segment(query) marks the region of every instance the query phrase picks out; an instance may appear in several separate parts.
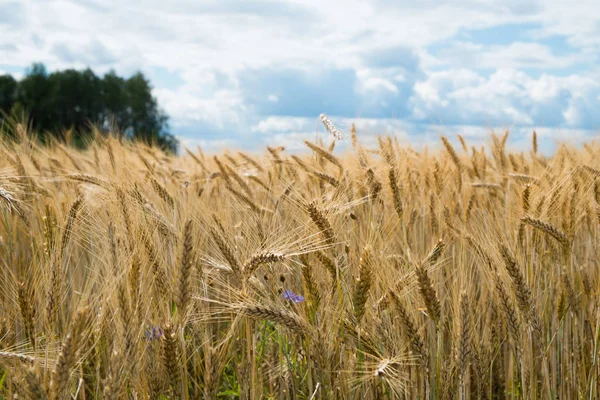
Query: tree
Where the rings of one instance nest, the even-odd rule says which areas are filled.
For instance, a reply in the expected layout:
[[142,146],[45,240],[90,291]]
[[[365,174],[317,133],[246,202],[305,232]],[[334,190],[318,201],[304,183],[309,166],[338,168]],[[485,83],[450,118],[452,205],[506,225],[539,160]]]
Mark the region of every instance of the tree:
[[102,100],[100,94],[100,85],[101,81],[89,68],[84,71],[69,70],[52,73],[48,79],[51,92],[50,96],[52,103],[47,112],[53,116],[53,126],[46,128],[71,129],[77,133],[75,137],[76,143],[81,144],[81,133],[88,130],[90,122],[97,122],[102,114]]
[[57,136],[68,129],[73,133],[74,144],[83,145],[82,135],[88,131],[90,122],[107,131],[114,129],[127,135],[134,139],[161,146],[167,150],[176,151],[177,139],[169,133],[168,116],[159,108],[156,100],[152,95],[152,88],[149,82],[140,71],[127,79],[117,76],[115,72],[111,71],[100,78],[89,68],[82,71],[71,69],[48,74],[43,64],[34,64],[23,79],[18,82],[9,76],[0,76],[0,109],[7,113],[16,107],[29,113],[33,128],[41,134],[42,142],[48,131]]
[[125,88],[127,94],[130,123],[128,127],[130,134],[135,138],[143,141],[149,144],[154,144],[166,149],[176,149],[177,145],[177,141],[175,137],[168,133],[168,116],[159,108],[156,100],[151,93],[152,88],[149,81],[142,74],[138,72],[126,81]]
[[106,130],[112,126],[123,127],[129,126],[130,122],[129,114],[127,110],[128,101],[125,86],[125,80],[117,75],[114,71],[109,71],[102,79],[101,84],[102,114],[99,121]]
[[129,108],[131,119],[131,126],[133,137],[143,140],[148,143],[155,143],[162,127],[156,101],[151,95],[151,88],[148,81],[141,73],[137,73],[126,81],[126,87],[129,103]]
[[34,129],[42,131],[49,130],[55,127],[52,110],[51,89],[49,85],[47,73],[43,64],[33,64],[32,68],[28,71],[25,77],[18,83],[17,96],[17,100],[25,110],[29,112],[32,119]]
[[9,114],[12,108],[16,101],[17,87],[17,81],[10,75],[2,75],[0,78],[0,111]]

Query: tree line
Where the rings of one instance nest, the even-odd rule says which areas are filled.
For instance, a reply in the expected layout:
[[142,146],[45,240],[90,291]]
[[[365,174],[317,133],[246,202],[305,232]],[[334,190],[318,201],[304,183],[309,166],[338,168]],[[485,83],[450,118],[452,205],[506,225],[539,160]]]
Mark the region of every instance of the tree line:
[[17,81],[10,75],[0,75],[0,119],[21,118],[23,114],[28,116],[28,122],[43,143],[49,134],[60,139],[65,131],[69,131],[74,144],[81,146],[85,144],[85,136],[89,135],[91,123],[104,132],[117,131],[124,136],[160,146],[166,150],[175,151],[177,146],[177,139],[169,132],[168,117],[159,107],[151,92],[152,88],[148,79],[140,72],[126,79],[111,71],[99,78],[91,69],[79,70],[71,69],[49,73],[43,64],[35,63],[22,79]]

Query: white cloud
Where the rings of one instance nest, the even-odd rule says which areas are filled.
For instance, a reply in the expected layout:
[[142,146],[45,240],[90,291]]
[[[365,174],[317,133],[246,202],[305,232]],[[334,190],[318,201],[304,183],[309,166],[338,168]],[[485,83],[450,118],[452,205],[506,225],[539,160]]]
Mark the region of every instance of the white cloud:
[[276,117],[272,116],[260,121],[250,129],[251,131],[263,134],[266,133],[285,132],[304,131],[309,129],[310,125],[315,126],[316,119],[293,117]]
[[217,89],[209,96],[204,95],[190,91],[186,88],[173,90],[167,89],[155,89],[154,94],[157,98],[159,103],[173,119],[183,122],[207,122],[215,125],[220,128],[241,123],[244,117],[244,106],[240,94],[234,90],[229,90]]
[[[562,23],[556,18],[557,12],[550,7],[529,0],[531,12],[523,14],[521,8],[467,0],[448,3],[379,2],[367,3],[358,0],[321,2],[316,0],[302,2],[290,1],[259,1],[246,4],[233,1],[180,1],[167,4],[154,0],[123,4],[115,0],[78,2],[65,0],[42,2],[23,1],[25,23],[17,30],[0,28],[4,42],[23,43],[15,62],[27,65],[34,60],[43,60],[51,67],[64,65],[60,58],[52,54],[53,45],[66,42],[83,51],[91,39],[97,40],[120,59],[113,64],[118,68],[131,64],[159,66],[184,70],[237,70],[247,68],[261,68],[274,65],[310,68],[319,65],[342,67],[359,67],[362,63],[361,54],[370,49],[402,45],[418,49],[441,40],[452,38],[460,29],[479,28],[521,21],[540,21],[548,31],[572,36],[575,43],[583,42],[584,32],[597,36],[594,2],[565,6],[553,4],[570,18],[579,18],[575,24]],[[33,43],[22,42],[34,33],[45,39],[46,45],[39,51]],[[510,51],[518,52],[527,50],[518,47]]]
[[567,37],[567,39],[574,47],[593,48],[597,49],[600,44],[600,26],[598,23],[598,3],[594,0],[583,0],[576,3],[571,3],[560,0],[549,0],[542,3],[543,7],[538,15],[534,16],[536,20],[544,26],[537,31],[537,37],[541,38],[553,35],[561,35]]
[[[573,4],[558,0],[512,0],[504,2],[485,0],[434,1],[336,0],[325,2],[317,0],[259,0],[248,2],[229,0],[181,0],[168,3],[152,0],[125,3],[114,0],[71,0],[0,2],[0,68],[11,71],[41,60],[50,70],[91,65],[98,74],[113,68],[125,75],[139,69],[150,76],[154,68],[162,68],[178,75],[183,83],[177,87],[156,87],[154,92],[163,108],[171,115],[173,127],[208,126],[246,138],[251,134],[314,134],[316,120],[297,117],[308,115],[301,100],[319,98],[305,93],[332,87],[347,97],[322,103],[347,111],[339,123],[349,128],[351,116],[382,116],[356,120],[374,129],[401,130],[407,127],[388,119],[397,112],[409,123],[429,124],[433,123],[494,125],[499,123],[527,125],[546,124],[570,129],[595,127],[600,121],[595,112],[600,102],[600,71],[594,70],[600,51],[600,29],[597,0],[583,0]],[[502,45],[490,45],[457,39],[460,31],[521,23],[533,25],[527,36]],[[304,92],[292,74],[282,74],[277,88],[257,87],[250,97],[241,79],[247,71],[285,71],[301,71],[308,87]],[[335,84],[320,81],[324,71],[352,71]],[[569,50],[553,48],[550,40],[558,35],[570,46]],[[443,42],[451,45],[435,53],[430,47]],[[303,94],[295,106],[292,101],[297,93]],[[284,116],[295,112],[295,119]]]
[[455,93],[463,88],[470,87],[482,84],[484,79],[474,72],[466,69],[454,70],[430,73],[426,80],[417,82],[414,87],[415,94],[412,100],[414,104],[414,110],[416,118],[425,118],[428,114],[428,110],[440,106],[444,108],[448,106],[449,102],[446,98],[448,94]]
[[514,69],[500,69],[487,78],[466,70],[448,71],[432,73],[423,81],[415,84],[415,94],[410,101],[416,118],[439,118],[440,123],[474,123],[487,124],[502,123],[522,125],[545,124],[555,126],[596,128],[600,121],[591,111],[597,104],[596,98],[600,89],[600,83],[595,79],[576,76],[559,77],[546,75],[535,78]]
[[210,139],[192,138],[181,136],[177,136],[177,140],[178,139],[182,148],[184,147],[189,149],[193,151],[199,146],[202,150],[207,152],[214,153],[229,149],[239,148],[243,147],[240,142],[232,139]]
[[442,64],[455,66],[485,68],[491,69],[500,68],[521,68],[562,69],[570,67],[579,63],[593,61],[593,57],[580,52],[566,55],[556,55],[550,46],[532,42],[514,42],[507,45],[495,45],[489,46],[461,41],[457,41],[441,51],[439,60]]
[[398,89],[396,85],[388,80],[383,78],[375,77],[366,77],[362,83],[362,87],[358,90],[367,93],[370,91],[381,91],[381,90],[390,92],[394,94],[398,93]]

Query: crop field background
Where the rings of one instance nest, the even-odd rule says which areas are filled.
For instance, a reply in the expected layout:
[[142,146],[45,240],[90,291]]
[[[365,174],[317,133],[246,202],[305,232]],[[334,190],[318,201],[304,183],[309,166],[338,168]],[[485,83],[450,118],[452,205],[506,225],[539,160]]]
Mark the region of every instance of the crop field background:
[[[15,125],[16,140],[0,142],[0,392],[4,398],[59,399],[409,399],[598,398],[598,342],[600,338],[598,247],[600,215],[600,147],[592,141],[576,148],[562,143],[551,156],[538,153],[535,132],[529,149],[512,153],[507,148],[508,133],[490,134],[485,146],[473,147],[461,137],[441,137],[439,151],[414,150],[390,137],[380,137],[377,147],[361,145],[361,135],[352,128],[350,151],[339,152],[332,137],[306,143],[306,153],[291,154],[275,144],[260,154],[233,152],[210,154],[190,148],[180,158],[164,154],[158,149],[96,133],[84,152],[57,141],[39,146],[22,125]],[[323,119],[333,137],[340,133]]]

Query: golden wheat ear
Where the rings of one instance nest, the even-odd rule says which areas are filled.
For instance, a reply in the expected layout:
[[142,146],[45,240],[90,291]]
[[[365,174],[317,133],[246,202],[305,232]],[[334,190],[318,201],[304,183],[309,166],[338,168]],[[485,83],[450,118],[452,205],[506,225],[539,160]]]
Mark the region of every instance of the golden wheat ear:
[[62,344],[60,353],[52,374],[52,378],[50,384],[51,397],[54,399],[62,398],[64,393],[67,389],[71,373],[77,361],[79,355],[82,336],[89,313],[89,309],[85,308],[77,312],[70,331]]
[[312,150],[321,157],[322,157],[340,169],[342,172],[344,168],[341,161],[329,151],[305,139],[304,143]]
[[163,340],[163,362],[169,378],[169,383],[175,397],[179,397],[181,394],[181,369],[180,352],[178,346],[178,342],[176,337],[176,333],[171,325],[167,324],[164,329]]
[[521,218],[521,221],[547,234],[552,237],[565,247],[569,246],[570,241],[567,235],[558,228],[553,225],[549,223],[536,218],[526,216]]
[[363,252],[359,264],[359,276],[355,284],[353,298],[354,312],[354,316],[357,324],[360,325],[366,310],[366,305],[370,289],[371,289],[373,277],[372,266],[373,261],[372,258],[373,257],[371,248],[367,245],[363,250]]
[[25,372],[23,376],[24,380],[23,390],[27,398],[45,400],[49,399],[48,392],[46,385],[44,381],[41,373],[39,367],[33,366],[28,368]]
[[336,236],[330,222],[324,213],[317,205],[314,201],[307,204],[307,210],[310,218],[319,230],[321,234],[327,243],[331,245],[335,244],[336,240]]
[[195,260],[192,230],[192,220],[190,219],[186,221],[184,228],[182,252],[181,257],[177,307],[180,314],[181,318],[185,319],[190,305],[192,293],[192,273]]

